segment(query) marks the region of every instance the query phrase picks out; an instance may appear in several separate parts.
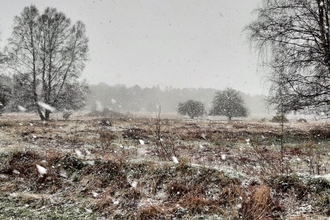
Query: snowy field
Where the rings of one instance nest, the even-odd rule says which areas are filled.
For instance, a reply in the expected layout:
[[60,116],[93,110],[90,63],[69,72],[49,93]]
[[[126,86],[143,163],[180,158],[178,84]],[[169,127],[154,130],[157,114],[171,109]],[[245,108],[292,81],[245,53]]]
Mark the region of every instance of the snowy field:
[[295,120],[285,123],[283,137],[279,123],[270,123],[268,119],[259,120],[229,121],[207,118],[194,120],[178,117],[152,117],[131,115],[107,118],[89,117],[83,114],[75,115],[67,121],[63,120],[60,115],[52,115],[53,120],[41,122],[35,114],[4,114],[0,119],[0,219],[296,219],[328,219],[330,215],[330,151],[329,147],[330,127],[327,123],[318,121],[299,123]]

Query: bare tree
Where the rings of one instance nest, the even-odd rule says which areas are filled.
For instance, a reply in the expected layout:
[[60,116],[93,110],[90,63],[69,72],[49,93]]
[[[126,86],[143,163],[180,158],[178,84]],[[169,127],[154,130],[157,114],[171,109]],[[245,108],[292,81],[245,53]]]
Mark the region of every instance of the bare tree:
[[212,108],[210,112],[210,115],[219,115],[228,117],[229,122],[234,117],[247,117],[248,115],[248,111],[242,98],[238,91],[235,90],[230,88],[227,88],[227,89],[223,91],[217,92],[213,100],[212,104],[213,104]]
[[10,93],[10,81],[9,77],[5,76],[2,71],[2,67],[4,62],[5,62],[5,58],[1,52],[0,53],[0,115],[2,114],[5,108],[9,101]]
[[[75,108],[87,98],[83,94],[87,92],[86,83],[78,83],[78,78],[85,65],[87,60],[88,46],[88,39],[85,35],[85,25],[79,21],[71,26],[71,21],[63,13],[59,12],[54,8],[46,8],[43,14],[40,15],[37,8],[33,5],[25,7],[21,15],[15,17],[13,31],[6,52],[8,59],[7,66],[14,76],[14,83],[13,96],[16,97],[15,101],[25,105],[27,109],[36,110],[42,120],[49,120],[51,109],[45,107],[37,103],[44,103],[53,107],[59,110],[66,108]],[[81,92],[72,92],[77,90]]]
[[296,111],[305,111],[315,113],[324,113],[329,114],[330,92],[330,24],[329,18],[330,12],[330,0],[264,0],[262,6],[256,10],[258,14],[257,20],[253,22],[246,28],[249,34],[251,40],[262,53],[266,66],[271,69],[271,82],[272,82],[270,103],[281,104],[281,108],[283,112]]

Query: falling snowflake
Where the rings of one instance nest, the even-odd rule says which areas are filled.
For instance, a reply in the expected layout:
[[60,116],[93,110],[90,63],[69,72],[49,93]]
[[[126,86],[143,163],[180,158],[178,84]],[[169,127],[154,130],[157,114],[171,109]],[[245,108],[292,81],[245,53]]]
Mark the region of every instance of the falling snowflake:
[[36,165],[37,169],[40,175],[48,174],[47,173],[47,169],[37,164]]
[[47,104],[43,102],[39,101],[37,102],[39,106],[51,112],[57,111],[56,110],[56,109],[48,104]]
[[172,159],[175,164],[178,164],[179,162],[177,158],[178,157],[172,156]]
[[21,106],[19,106],[17,107],[20,112],[24,112],[28,110],[27,109]]
[[135,188],[136,188],[138,183],[136,182],[138,181],[133,181],[131,184],[132,187]]

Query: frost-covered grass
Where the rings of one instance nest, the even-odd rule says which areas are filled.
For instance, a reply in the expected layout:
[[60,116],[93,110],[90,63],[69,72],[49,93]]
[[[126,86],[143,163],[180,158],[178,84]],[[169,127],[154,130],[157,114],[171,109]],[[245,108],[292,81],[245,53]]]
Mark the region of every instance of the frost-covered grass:
[[330,172],[328,128],[326,124],[315,123],[301,124],[285,124],[285,130],[283,155],[280,151],[280,125],[268,122],[242,121],[229,122],[203,119],[190,120],[174,118],[161,119],[136,117],[110,118],[112,127],[101,122],[106,119],[76,116],[66,121],[59,119],[41,123],[36,117],[21,114],[16,117],[5,115],[0,118],[0,218],[7,219],[189,219],[194,218],[207,219],[326,219],[330,214],[330,181],[328,177]]

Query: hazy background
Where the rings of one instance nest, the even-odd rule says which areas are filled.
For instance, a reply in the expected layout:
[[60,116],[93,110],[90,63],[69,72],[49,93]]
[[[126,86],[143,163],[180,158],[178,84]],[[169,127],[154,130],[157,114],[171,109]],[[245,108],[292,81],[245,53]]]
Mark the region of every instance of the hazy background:
[[258,59],[257,55],[251,48],[243,28],[257,16],[251,11],[261,4],[261,0],[144,0],[70,0],[66,1],[34,0],[29,1],[17,0],[1,1],[0,16],[1,47],[3,47],[11,33],[14,16],[19,15],[24,7],[35,3],[41,14],[47,6],[54,7],[63,12],[74,22],[81,20],[86,24],[87,32],[89,39],[90,59],[82,75],[91,84],[105,83],[109,85],[124,84],[129,87],[136,85],[147,87],[158,86],[163,89],[169,86],[176,88],[212,88],[221,90],[230,87],[251,95],[266,94],[268,89],[262,83],[263,73],[258,72],[257,63]]

